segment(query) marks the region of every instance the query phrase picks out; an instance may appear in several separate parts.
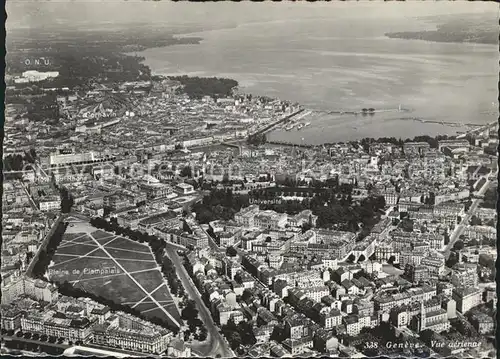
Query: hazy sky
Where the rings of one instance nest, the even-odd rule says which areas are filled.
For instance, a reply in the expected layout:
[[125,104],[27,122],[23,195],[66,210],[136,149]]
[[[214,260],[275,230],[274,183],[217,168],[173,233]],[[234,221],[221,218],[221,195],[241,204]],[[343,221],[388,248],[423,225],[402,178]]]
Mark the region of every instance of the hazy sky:
[[149,23],[174,28],[198,25],[206,29],[233,26],[237,23],[282,20],[299,17],[306,18],[323,17],[334,14],[352,18],[366,17],[373,18],[399,18],[454,14],[481,14],[486,21],[498,25],[499,4],[489,2],[432,1],[388,2],[322,2],[311,3],[301,2],[277,3],[269,2],[259,3],[243,2],[239,3],[229,2],[207,3],[176,3],[168,1],[105,0],[7,0],[6,8],[8,15],[6,29],[55,27],[63,25],[68,28],[76,28],[84,26],[92,26],[96,27],[112,24],[119,26]]

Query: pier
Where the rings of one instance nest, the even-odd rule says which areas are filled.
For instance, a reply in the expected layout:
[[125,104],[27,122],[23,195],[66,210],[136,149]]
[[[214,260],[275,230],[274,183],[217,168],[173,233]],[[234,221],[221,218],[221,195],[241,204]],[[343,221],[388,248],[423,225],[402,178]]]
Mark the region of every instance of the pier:
[[431,120],[427,120],[415,117],[410,117],[412,118],[404,118],[407,119],[424,123],[432,123],[444,125],[448,125],[454,127],[461,127],[465,126],[472,127],[481,127],[485,125],[483,125],[475,123],[467,123],[451,122],[447,121]]

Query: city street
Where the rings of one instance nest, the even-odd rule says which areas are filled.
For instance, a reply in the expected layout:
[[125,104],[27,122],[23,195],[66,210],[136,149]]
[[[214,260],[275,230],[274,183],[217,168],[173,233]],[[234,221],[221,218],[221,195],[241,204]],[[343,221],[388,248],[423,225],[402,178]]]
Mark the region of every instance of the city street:
[[[471,218],[474,214],[482,200],[478,198],[479,199],[474,199],[469,209],[461,221],[455,228],[453,232],[450,236],[450,240],[448,244],[444,249],[443,253],[446,259],[449,257],[452,248],[455,243],[460,237],[464,232],[465,228],[468,224]],[[484,195],[489,187],[491,182],[488,178],[485,183],[481,189],[478,193],[478,195]]]
[[219,247],[215,241],[201,225],[200,227],[205,235],[208,237],[208,242],[210,249],[221,253],[226,251],[225,250]]
[[205,305],[198,290],[192,281],[182,263],[182,260],[175,250],[168,250],[168,255],[172,261],[177,270],[177,274],[190,298],[195,301],[199,312],[200,318],[206,326],[208,333],[207,343],[206,347],[200,348],[204,356],[213,357],[218,354],[224,357],[233,357],[234,355],[228,346],[226,342],[219,332],[219,328],[215,324],[208,309]]

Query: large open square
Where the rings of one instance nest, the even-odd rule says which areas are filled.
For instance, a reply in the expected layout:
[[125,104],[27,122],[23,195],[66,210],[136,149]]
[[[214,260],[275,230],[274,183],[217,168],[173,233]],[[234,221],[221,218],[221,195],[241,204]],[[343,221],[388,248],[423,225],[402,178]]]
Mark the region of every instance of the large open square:
[[148,245],[135,242],[123,237],[96,229],[88,223],[70,217],[66,233],[52,260],[47,272],[47,277],[60,283],[67,281],[77,288],[81,288],[88,292],[137,309],[146,316],[164,319],[177,327],[181,324],[180,315],[175,305],[158,266]]

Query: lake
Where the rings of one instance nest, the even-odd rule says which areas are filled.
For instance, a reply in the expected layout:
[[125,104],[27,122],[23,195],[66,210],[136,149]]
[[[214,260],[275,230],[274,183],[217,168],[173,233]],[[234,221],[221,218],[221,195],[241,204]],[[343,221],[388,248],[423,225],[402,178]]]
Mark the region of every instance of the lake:
[[204,39],[199,45],[183,45],[149,49],[139,54],[156,74],[229,77],[238,81],[243,92],[280,98],[300,103],[307,108],[320,111],[346,111],[372,107],[378,109],[397,109],[400,104],[411,113],[389,112],[372,116],[349,116],[329,115],[324,112],[310,117],[311,126],[299,131],[274,130],[268,137],[272,140],[312,143],[332,142],[370,137],[392,136],[406,138],[424,134],[453,134],[466,128],[433,123],[422,123],[407,118],[416,117],[432,121],[460,123],[487,123],[497,120],[498,46],[472,43],[443,43],[389,38],[383,34],[388,32],[436,29],[436,21],[424,17],[402,16],[354,16],[324,8],[321,12],[312,6],[292,15],[286,11],[267,14],[265,21],[257,21],[259,15],[248,16],[236,26],[185,34],[181,36],[198,36]]

